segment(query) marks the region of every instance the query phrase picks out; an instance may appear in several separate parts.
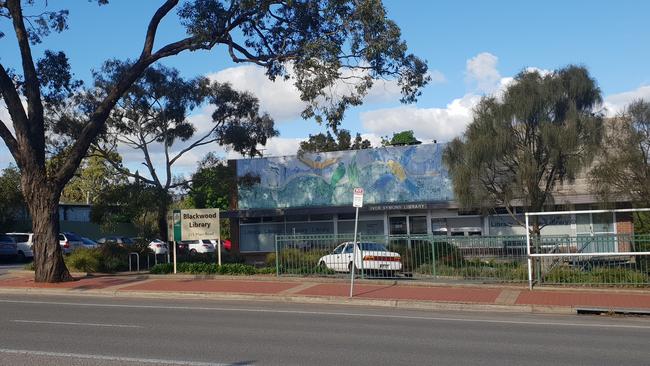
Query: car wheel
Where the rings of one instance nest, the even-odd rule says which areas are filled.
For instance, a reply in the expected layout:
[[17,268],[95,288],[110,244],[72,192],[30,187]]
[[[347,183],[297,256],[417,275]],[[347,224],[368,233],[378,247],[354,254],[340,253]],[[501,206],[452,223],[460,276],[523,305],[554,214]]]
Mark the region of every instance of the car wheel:
[[323,272],[327,270],[328,268],[325,262],[324,261],[320,261],[318,266],[321,271]]
[[189,253],[190,253],[191,256],[195,256],[197,255],[197,251],[195,249],[191,249]]
[[26,262],[26,257],[24,253],[25,252],[19,251],[16,257],[16,259],[17,261],[22,263]]
[[[348,273],[352,272],[353,270],[353,262],[350,262],[348,266]],[[354,270],[355,268],[355,274],[357,269],[355,266]]]

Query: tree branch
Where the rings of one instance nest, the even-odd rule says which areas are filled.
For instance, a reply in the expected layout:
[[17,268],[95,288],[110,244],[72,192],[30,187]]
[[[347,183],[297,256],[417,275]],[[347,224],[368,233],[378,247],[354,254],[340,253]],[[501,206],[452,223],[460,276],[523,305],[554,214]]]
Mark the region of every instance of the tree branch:
[[148,184],[154,185],[156,183],[151,180],[131,172],[125,168],[119,163],[111,159],[110,154],[105,150],[95,145],[96,148],[94,150],[99,153],[98,155],[94,154],[88,156],[95,156],[100,157],[109,163],[115,169],[120,172],[120,173],[133,178],[139,179]]
[[18,153],[18,145],[16,140],[4,122],[4,121],[0,120],[0,137],[2,137],[10,152],[16,161],[19,166],[19,168],[21,164],[21,160],[17,159]]
[[220,126],[217,123],[213,128],[202,137],[191,144],[187,147],[183,149],[175,156],[169,162],[168,166],[173,165],[175,161],[181,157],[182,155],[195,148],[199,146],[202,146],[216,141],[216,138],[206,141],[206,139],[212,135],[215,130]]
[[[8,110],[15,129],[18,135],[22,132],[24,137],[28,123],[24,108],[14,84],[4,67],[0,63],[0,90]],[[20,164],[18,142],[3,122],[0,128],[0,135],[6,144],[17,163]]]
[[160,21],[178,4],[178,0],[167,0],[155,13],[150,22],[148,26],[142,53],[140,59],[146,58],[151,55],[155,40],[155,38]]
[[24,88],[28,106],[27,115],[29,122],[26,126],[26,130],[29,131],[29,139],[39,165],[44,166],[44,162],[45,158],[44,153],[45,144],[44,131],[43,108],[40,91],[40,82],[35,67],[29,42],[29,37],[25,27],[20,0],[7,0],[7,7],[11,14],[14,29],[20,50],[22,65],[25,81]]

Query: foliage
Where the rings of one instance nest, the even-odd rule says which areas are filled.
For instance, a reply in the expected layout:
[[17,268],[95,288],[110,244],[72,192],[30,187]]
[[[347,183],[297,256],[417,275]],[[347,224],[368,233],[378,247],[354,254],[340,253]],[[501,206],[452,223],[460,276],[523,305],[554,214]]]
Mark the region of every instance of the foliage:
[[194,208],[218,208],[222,210],[226,210],[230,208],[230,198],[234,190],[236,190],[236,173],[233,166],[229,166],[213,154],[209,153],[200,163],[198,168],[191,178],[191,186],[188,195]]
[[[194,263],[182,262],[177,264],[177,273],[203,274],[232,275],[244,275],[265,274],[274,273],[274,268],[269,269],[267,268],[257,269],[250,265],[236,263],[219,265],[212,263]],[[173,264],[169,263],[159,264],[151,268],[150,273],[155,274],[169,274],[173,273]]]
[[[106,160],[91,153],[82,163],[73,177],[66,185],[62,193],[61,198],[61,202],[78,203],[88,203],[95,202],[100,195],[106,191],[118,185],[127,183],[126,176],[122,174],[107,162]],[[112,152],[111,159],[121,162],[121,158],[117,152]]]
[[[319,261],[322,256],[329,254],[329,252],[325,250],[310,250],[306,251],[294,248],[281,249],[278,263],[280,273],[291,274],[299,274],[303,275],[314,274],[333,274],[333,271],[319,266]],[[276,253],[269,253],[266,257],[265,262],[268,267],[276,267]]]
[[[580,171],[589,165],[600,146],[602,133],[602,116],[596,109],[602,100],[600,90],[585,68],[576,66],[569,66],[547,74],[536,71],[522,71],[500,96],[484,97],[475,109],[473,121],[467,128],[462,137],[454,139],[445,150],[443,158],[452,179],[455,197],[463,207],[491,210],[497,207],[505,207],[514,219],[521,224],[520,218],[514,214],[514,205],[521,206],[527,211],[539,211],[553,203],[553,192],[560,183],[573,180]],[[533,232],[539,233],[540,227],[535,217]]]
[[363,139],[358,132],[353,142],[349,131],[344,129],[339,129],[332,135],[328,130],[326,134],[321,133],[314,135],[310,134],[308,140],[301,142],[299,147],[298,154],[337,151],[366,149],[371,148],[371,144],[369,140]]
[[633,216],[634,228],[634,233],[638,235],[650,235],[650,212],[635,212]]
[[618,199],[624,199],[633,202],[640,207],[650,207],[650,101],[638,100],[629,105],[619,117],[608,120],[604,145],[590,174],[592,188],[604,201],[614,201]]
[[14,165],[9,165],[8,167],[2,170],[2,174],[0,176],[0,232],[6,232],[11,231],[15,223],[16,217],[25,206],[20,183],[20,174],[18,169]]
[[394,133],[390,140],[387,136],[381,138],[381,142],[382,146],[394,146],[415,145],[423,143],[416,139],[412,130],[408,130],[397,133]]
[[626,285],[646,286],[650,281],[650,277],[644,273],[633,269],[623,268],[617,268],[597,267],[587,270],[566,266],[558,266],[545,275],[543,280],[545,283],[558,284],[586,284],[590,285],[599,284]]
[[115,223],[133,223],[140,237],[149,238],[155,237],[158,231],[156,217],[158,192],[152,187],[138,182],[128,183],[128,182],[114,186],[109,186],[96,197],[91,212],[91,221],[102,224],[102,230],[109,232],[115,231],[112,228]]
[[66,265],[70,268],[82,272],[100,272],[102,268],[101,264],[103,259],[100,252],[93,249],[79,248],[66,257],[65,258]]
[[140,259],[146,261],[146,256],[150,251],[146,245],[136,244],[127,248],[115,243],[103,243],[99,247],[90,249],[86,248],[80,248],[73,251],[70,255],[65,257],[66,265],[70,268],[84,272],[97,272],[110,273],[120,271],[124,271],[128,269],[128,257],[130,252],[136,252],[140,254]]

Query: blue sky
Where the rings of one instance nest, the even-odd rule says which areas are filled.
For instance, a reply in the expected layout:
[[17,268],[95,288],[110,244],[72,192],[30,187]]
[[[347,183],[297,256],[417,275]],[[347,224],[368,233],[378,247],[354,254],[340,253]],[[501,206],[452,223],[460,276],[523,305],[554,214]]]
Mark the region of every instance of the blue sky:
[[[482,95],[497,92],[516,73],[528,67],[551,70],[573,63],[587,66],[599,83],[605,97],[605,108],[613,114],[634,98],[650,97],[650,49],[647,45],[650,29],[646,24],[650,8],[649,1],[467,1],[385,0],[389,15],[400,26],[412,52],[427,60],[435,82],[425,88],[418,104],[401,106],[393,84],[384,83],[373,90],[363,106],[349,110],[342,126],[376,141],[382,136],[412,128],[423,141],[446,141],[458,135],[471,120],[471,109]],[[109,58],[133,58],[139,54],[147,21],[161,1],[138,1],[114,0],[103,8],[85,1],[63,0],[48,4],[70,9],[70,29],[61,34],[51,35],[45,42],[47,48],[65,51],[70,58],[76,76],[89,81],[91,70]],[[261,70],[249,65],[233,65],[222,48],[209,52],[186,53],[163,62],[168,65],[179,68],[185,76],[210,75],[216,80],[232,82],[235,87],[255,92],[276,121],[281,136],[268,143],[267,155],[280,155],[294,152],[300,139],[324,129],[312,121],[303,121],[298,117],[302,105],[290,83],[272,83],[265,81]],[[0,40],[0,61],[6,66],[17,66],[15,40],[4,19],[0,27],[8,36]],[[183,37],[183,29],[171,18],[164,22],[157,44]],[[180,162],[179,173],[192,170],[196,162],[208,148],[185,156]],[[193,117],[199,127],[208,124],[207,111],[198,111]],[[130,165],[137,166],[138,153],[122,151]],[[6,165],[10,160],[6,147],[0,148],[0,165]],[[0,109],[0,115],[6,120],[6,111]],[[39,11],[43,5],[37,5],[32,12]],[[231,153],[222,152],[223,156],[235,156]],[[34,53],[42,52],[41,46]]]

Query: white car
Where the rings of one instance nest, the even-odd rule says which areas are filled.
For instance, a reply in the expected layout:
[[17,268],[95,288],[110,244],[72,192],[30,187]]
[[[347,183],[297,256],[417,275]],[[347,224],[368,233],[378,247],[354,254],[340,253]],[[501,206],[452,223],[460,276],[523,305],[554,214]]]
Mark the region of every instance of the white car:
[[[398,253],[388,251],[384,245],[377,243],[367,242],[357,243],[356,257],[354,259],[354,265],[358,270],[362,268],[364,271],[369,270],[387,272],[399,272],[402,268],[401,258]],[[336,247],[332,253],[324,256],[319,259],[319,266],[338,272],[350,272],[352,268],[352,264],[354,255],[354,242],[345,242]]]
[[215,253],[215,247],[211,240],[189,240],[187,241],[182,241],[181,244],[187,246],[186,250],[187,249],[191,255],[199,253]]
[[168,252],[168,244],[159,239],[154,239],[149,243],[148,247],[152,250],[154,254],[159,255],[167,254]]
[[22,262],[26,261],[33,258],[33,252],[32,247],[33,243],[32,241],[33,237],[33,233],[7,233],[6,235],[10,236],[16,241],[18,253],[18,260]]
[[72,251],[76,249],[85,247],[82,238],[78,235],[72,232],[64,232],[59,234],[58,238],[64,254],[68,254],[72,252]]

